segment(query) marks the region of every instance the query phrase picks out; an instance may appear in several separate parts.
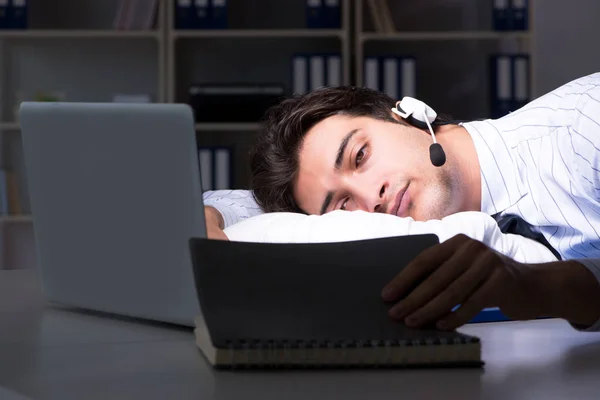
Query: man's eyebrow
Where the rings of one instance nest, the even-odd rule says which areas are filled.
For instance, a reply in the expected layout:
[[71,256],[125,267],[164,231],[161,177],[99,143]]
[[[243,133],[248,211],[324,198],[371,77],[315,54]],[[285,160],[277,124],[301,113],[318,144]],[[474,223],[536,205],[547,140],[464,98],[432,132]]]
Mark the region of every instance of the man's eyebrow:
[[[341,142],[339,146],[334,164],[334,168],[338,170],[342,168],[341,167],[344,156],[345,151],[352,137],[357,133],[359,129],[354,129],[347,133],[344,137]],[[334,194],[331,190],[326,195],[321,207],[320,212],[321,215],[325,213],[331,202]]]
[[338,150],[335,161],[334,168],[336,169],[340,169],[343,159],[344,154],[347,146],[353,136],[357,133],[359,129],[353,129],[353,130],[346,134],[342,140],[338,149]]

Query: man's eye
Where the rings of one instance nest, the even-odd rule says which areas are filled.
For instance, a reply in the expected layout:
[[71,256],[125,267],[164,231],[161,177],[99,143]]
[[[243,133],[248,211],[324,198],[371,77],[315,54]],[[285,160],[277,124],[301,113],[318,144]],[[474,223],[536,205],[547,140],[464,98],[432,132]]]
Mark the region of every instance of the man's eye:
[[340,205],[340,210],[345,210],[346,208],[346,206],[348,199],[345,199],[341,206]]
[[355,167],[358,167],[363,158],[364,158],[366,145],[362,147],[357,153],[355,161]]

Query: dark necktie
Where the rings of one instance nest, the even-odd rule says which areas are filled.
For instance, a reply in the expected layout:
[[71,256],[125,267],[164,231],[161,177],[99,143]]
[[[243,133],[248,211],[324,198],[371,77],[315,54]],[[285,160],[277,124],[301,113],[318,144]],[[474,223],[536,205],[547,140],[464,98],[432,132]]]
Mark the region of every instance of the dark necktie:
[[518,216],[509,214],[501,216],[500,213],[491,216],[496,220],[499,227],[502,232],[505,233],[517,234],[536,241],[544,245],[556,256],[558,260],[562,260],[562,258],[558,252],[554,249],[542,234],[533,230],[531,225]]

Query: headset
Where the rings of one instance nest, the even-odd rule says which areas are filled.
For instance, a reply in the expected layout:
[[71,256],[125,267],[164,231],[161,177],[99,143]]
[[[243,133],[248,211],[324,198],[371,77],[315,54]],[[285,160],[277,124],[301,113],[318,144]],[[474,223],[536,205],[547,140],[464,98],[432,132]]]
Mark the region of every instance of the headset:
[[433,144],[429,147],[431,161],[434,166],[439,167],[444,166],[446,159],[446,155],[441,145],[437,143],[433,129],[431,124],[434,124],[438,114],[429,106],[425,103],[412,97],[405,97],[400,101],[396,102],[396,105],[390,110],[396,114],[402,117],[417,128],[424,129],[428,129],[433,139]]

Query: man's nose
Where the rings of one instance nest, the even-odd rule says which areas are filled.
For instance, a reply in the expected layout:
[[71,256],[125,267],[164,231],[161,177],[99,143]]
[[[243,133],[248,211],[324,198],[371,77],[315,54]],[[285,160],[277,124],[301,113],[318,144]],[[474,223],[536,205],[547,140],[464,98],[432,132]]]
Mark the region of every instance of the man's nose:
[[386,199],[388,192],[388,185],[385,183],[374,186],[375,185],[358,184],[356,190],[355,189],[357,207],[361,210],[369,212],[374,212],[387,213],[387,208]]

